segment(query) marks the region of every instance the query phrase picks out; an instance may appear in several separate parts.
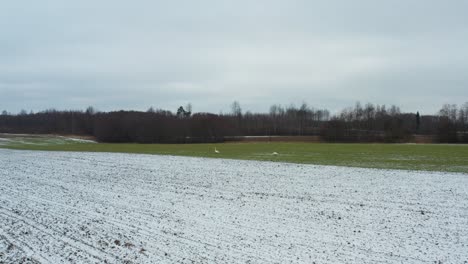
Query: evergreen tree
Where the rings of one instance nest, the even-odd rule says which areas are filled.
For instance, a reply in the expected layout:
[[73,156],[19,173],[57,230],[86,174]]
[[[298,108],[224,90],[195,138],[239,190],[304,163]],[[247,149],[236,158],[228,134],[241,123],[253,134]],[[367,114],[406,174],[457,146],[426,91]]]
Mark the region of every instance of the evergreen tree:
[[419,132],[420,124],[420,117],[419,110],[416,114],[416,132]]

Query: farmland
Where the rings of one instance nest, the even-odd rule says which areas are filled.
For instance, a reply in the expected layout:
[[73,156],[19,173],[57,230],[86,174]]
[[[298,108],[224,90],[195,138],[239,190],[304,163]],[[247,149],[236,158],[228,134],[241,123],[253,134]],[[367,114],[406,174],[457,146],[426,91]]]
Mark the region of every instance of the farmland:
[[[3,136],[3,142],[0,134],[0,148],[5,148],[25,150],[68,151],[91,152],[113,152],[168,155],[235,159],[286,162],[308,164],[345,166],[353,167],[433,171],[460,172],[468,173],[468,145],[430,144],[340,144],[318,143],[285,142],[237,143],[213,144],[121,144],[95,143],[84,140],[73,140],[64,137],[48,136]],[[218,154],[213,151],[215,147],[219,150]],[[271,155],[276,151],[279,155]]]
[[462,263],[468,259],[468,237],[466,230],[468,223],[468,178],[466,174],[455,173],[368,169],[283,163],[150,155],[95,153],[23,151],[0,149],[0,262],[58,263],[63,262],[92,263],[96,262],[163,263],[379,263]]

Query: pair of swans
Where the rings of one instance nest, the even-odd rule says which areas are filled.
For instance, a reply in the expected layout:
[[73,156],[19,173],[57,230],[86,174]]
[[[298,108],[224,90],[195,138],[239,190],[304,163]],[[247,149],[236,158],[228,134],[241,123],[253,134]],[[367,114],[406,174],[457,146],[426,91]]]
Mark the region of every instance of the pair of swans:
[[[214,151],[217,155],[218,154],[220,153],[215,146]],[[277,152],[274,152],[271,154],[275,156],[279,154]]]

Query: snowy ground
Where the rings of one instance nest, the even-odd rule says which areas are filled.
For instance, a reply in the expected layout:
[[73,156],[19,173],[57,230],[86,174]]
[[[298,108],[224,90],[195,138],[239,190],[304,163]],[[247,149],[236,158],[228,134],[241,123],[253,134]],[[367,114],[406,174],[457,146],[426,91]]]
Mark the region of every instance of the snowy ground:
[[255,263],[468,263],[468,174],[365,169],[247,161],[125,154],[45,152],[17,151],[0,149],[0,263],[52,263],[69,262],[76,263]]
[[0,146],[25,145],[56,145],[60,144],[81,143],[97,143],[93,140],[77,138],[54,135],[44,135],[22,134],[10,134],[0,133]]

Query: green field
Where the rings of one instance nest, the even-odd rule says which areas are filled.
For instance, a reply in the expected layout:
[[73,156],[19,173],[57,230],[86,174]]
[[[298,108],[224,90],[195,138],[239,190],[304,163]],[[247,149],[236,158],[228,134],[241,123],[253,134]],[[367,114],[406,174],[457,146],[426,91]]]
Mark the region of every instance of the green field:
[[[67,151],[112,152],[173,155],[218,158],[273,161],[327,165],[348,166],[357,167],[420,170],[437,171],[460,172],[468,173],[468,145],[424,144],[339,144],[319,143],[235,143],[213,144],[118,144],[96,143],[81,143],[61,137],[41,136],[18,136],[0,140],[0,148],[24,150]],[[219,155],[214,152],[215,147],[220,151]],[[271,155],[276,151],[279,155]]]

